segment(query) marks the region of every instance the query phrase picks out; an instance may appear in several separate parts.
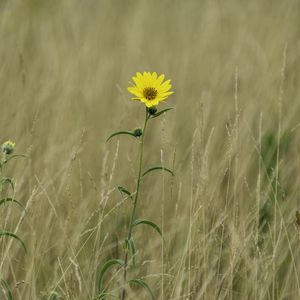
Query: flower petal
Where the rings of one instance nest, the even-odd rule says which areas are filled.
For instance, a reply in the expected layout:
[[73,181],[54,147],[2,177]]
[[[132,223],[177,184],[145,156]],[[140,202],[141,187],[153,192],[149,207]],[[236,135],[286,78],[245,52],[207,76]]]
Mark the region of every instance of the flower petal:
[[135,82],[136,86],[142,90],[145,86],[143,83],[143,82],[140,78],[136,77],[132,77],[132,80]]
[[169,92],[160,93],[159,96],[160,97],[166,97],[174,93],[173,91],[171,91]]
[[143,97],[143,95],[140,91],[140,90],[135,87],[128,87],[128,88],[127,90],[131,93],[138,97]]
[[152,76],[153,81],[156,81],[157,79],[157,74],[158,73],[154,72],[153,71]]
[[157,79],[155,83],[156,86],[159,87],[163,81],[165,77],[164,73],[163,75],[162,73]]
[[163,93],[167,92],[171,89],[171,85],[168,85],[162,88],[159,88],[158,91],[158,93]]

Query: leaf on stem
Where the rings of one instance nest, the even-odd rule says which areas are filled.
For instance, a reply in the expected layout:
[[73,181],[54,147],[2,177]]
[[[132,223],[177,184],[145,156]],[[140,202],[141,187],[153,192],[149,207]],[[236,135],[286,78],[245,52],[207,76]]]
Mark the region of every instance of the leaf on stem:
[[2,279],[0,279],[0,287],[1,287],[6,298],[6,300],[13,300],[12,293],[10,288],[6,281]]
[[110,297],[115,299],[119,299],[120,298],[110,293],[102,292],[102,293],[98,295],[93,299],[96,300],[103,300],[107,297]]
[[132,261],[133,267],[135,267],[135,263],[136,249],[135,243],[133,239],[131,237],[130,239],[126,239],[126,245],[129,251]]
[[2,187],[5,183],[7,183],[11,186],[13,191],[14,191],[14,184],[11,178],[7,177],[2,177],[0,183]]
[[5,231],[0,231],[0,237],[3,236],[7,236],[12,237],[19,241],[21,244],[26,254],[27,252],[27,250],[24,242],[15,234],[11,232]]
[[107,142],[113,137],[119,135],[129,135],[135,137],[136,137],[134,133],[130,131],[118,131],[120,132],[116,132],[109,136],[106,141]]
[[134,221],[132,225],[133,227],[141,224],[145,224],[150,226],[158,232],[161,237],[163,237],[162,234],[162,232],[159,226],[153,222],[146,219],[138,219]]
[[155,118],[161,115],[170,110],[175,109],[173,108],[168,108],[166,109],[165,109],[156,113],[155,114],[151,116],[151,118]]
[[51,291],[49,295],[49,296],[48,300],[61,300],[63,299],[57,292],[53,291]]
[[10,202],[15,203],[22,208],[23,211],[26,211],[26,208],[23,206],[24,205],[15,199],[8,197],[6,198],[4,198],[0,200],[0,206],[3,204],[7,203],[5,202]]
[[133,200],[132,194],[126,189],[124,187],[120,186],[118,186],[118,189],[121,194],[121,195],[126,194],[127,195]]
[[105,263],[104,264],[101,268],[99,272],[98,278],[97,281],[97,294],[101,294],[105,291],[102,288],[103,282],[103,278],[106,271],[111,267],[115,265],[124,266],[125,264],[126,263],[122,260],[118,259],[113,259],[109,260]]
[[26,158],[28,156],[21,154],[14,154],[16,155],[11,155],[11,156],[4,160],[3,165],[6,164],[11,160],[15,158],[20,157]]
[[140,279],[133,279],[127,282],[130,284],[138,285],[144,288],[148,293],[151,299],[151,300],[155,300],[155,299],[154,295],[152,291],[148,285],[144,280]]
[[141,175],[144,176],[148,173],[156,170],[163,170],[168,172],[173,176],[175,176],[175,174],[169,169],[163,166],[159,166],[161,165],[157,166],[154,166],[150,168]]

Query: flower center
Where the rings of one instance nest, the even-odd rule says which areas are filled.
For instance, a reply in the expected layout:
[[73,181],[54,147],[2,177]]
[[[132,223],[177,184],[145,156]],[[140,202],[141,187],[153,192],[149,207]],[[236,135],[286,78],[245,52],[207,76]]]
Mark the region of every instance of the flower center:
[[158,93],[158,92],[155,88],[151,87],[146,87],[145,89],[144,87],[143,94],[146,99],[151,101],[151,100],[155,99]]

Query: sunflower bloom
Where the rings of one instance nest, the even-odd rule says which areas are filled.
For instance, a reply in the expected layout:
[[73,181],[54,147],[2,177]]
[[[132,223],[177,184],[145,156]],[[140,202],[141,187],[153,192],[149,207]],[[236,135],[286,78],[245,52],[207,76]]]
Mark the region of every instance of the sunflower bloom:
[[144,103],[148,108],[154,106],[158,105],[161,101],[165,100],[170,95],[174,93],[171,91],[169,91],[171,88],[170,80],[166,80],[164,83],[165,75],[162,73],[159,77],[156,72],[151,73],[149,72],[144,72],[142,75],[139,71],[135,74],[137,75],[132,77],[133,82],[131,87],[128,87],[128,91],[137,97],[131,99],[133,100],[138,100]]

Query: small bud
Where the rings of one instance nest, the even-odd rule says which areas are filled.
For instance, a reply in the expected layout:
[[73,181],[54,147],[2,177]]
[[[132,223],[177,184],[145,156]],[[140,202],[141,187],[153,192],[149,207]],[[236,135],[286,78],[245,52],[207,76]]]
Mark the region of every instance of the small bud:
[[2,145],[2,152],[8,155],[13,153],[13,152],[15,148],[15,143],[9,140],[5,142]]
[[157,108],[154,106],[152,106],[148,108],[148,111],[150,115],[154,115],[157,111]]
[[134,129],[133,133],[135,137],[139,137],[142,136],[142,129],[141,128],[138,128]]

